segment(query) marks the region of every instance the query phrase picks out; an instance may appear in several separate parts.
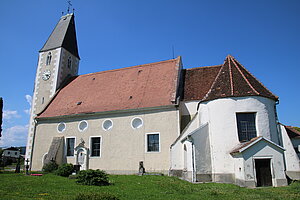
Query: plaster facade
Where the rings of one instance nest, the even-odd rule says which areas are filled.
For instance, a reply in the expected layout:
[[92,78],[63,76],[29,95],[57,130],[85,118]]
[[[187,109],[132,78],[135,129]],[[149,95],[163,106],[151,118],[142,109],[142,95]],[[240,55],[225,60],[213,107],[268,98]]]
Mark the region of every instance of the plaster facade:
[[[229,153],[241,144],[238,137],[237,121],[236,116],[237,113],[255,113],[256,134],[279,145],[279,134],[276,128],[275,107],[275,101],[264,97],[254,96],[252,97],[239,97],[223,98],[200,103],[199,109],[197,112],[198,102],[186,102],[181,106],[183,115],[187,113],[193,113],[194,117],[186,127],[181,135],[171,147],[171,155],[172,159],[171,174],[180,174],[189,181],[234,183],[243,186],[256,187],[255,172],[253,169],[253,159],[257,157],[272,157],[272,162],[276,163],[276,167],[273,167],[273,186],[287,185],[284,172],[284,159],[282,150],[274,149],[267,145],[263,148],[259,145],[241,156],[233,156]],[[184,148],[186,149],[186,155],[182,153]]]
[[300,180],[300,161],[299,157],[294,149],[296,147],[299,145],[300,145],[300,141],[298,138],[298,145],[294,140],[294,144],[292,140],[293,139],[290,139],[284,126],[280,125],[278,127],[281,132],[282,136],[283,146],[286,150],[284,153],[285,158],[286,162],[286,172],[289,177],[290,178],[294,180]]
[[[105,170],[109,173],[120,174],[131,174],[138,173],[139,162],[142,161],[147,172],[158,172],[167,174],[170,166],[170,159],[169,148],[171,143],[178,137],[179,133],[178,112],[177,107],[173,107],[163,110],[156,110],[140,112],[138,111],[129,113],[101,114],[97,115],[72,117],[64,117],[63,121],[66,125],[66,129],[61,133],[58,132],[57,127],[61,120],[59,119],[44,120],[38,121],[36,132],[34,154],[32,166],[32,170],[42,170],[42,157],[49,149],[53,137],[58,136],[62,136],[65,138],[75,138],[75,147],[81,143],[81,139],[85,142],[85,146],[90,149],[91,147],[91,137],[101,137],[100,153],[100,157],[92,157],[89,152],[88,159],[88,168],[93,169],[100,169]],[[159,152],[147,152],[146,145],[147,140],[146,135],[150,133],[159,133],[160,141],[160,147]],[[143,120],[143,124],[140,128],[134,129],[131,125],[132,119],[138,117]],[[105,131],[102,127],[102,123],[109,118],[113,123],[113,127],[109,130]],[[78,123],[83,120],[87,121],[88,127],[83,131],[78,130]],[[76,164],[76,156],[65,156],[66,162]]]

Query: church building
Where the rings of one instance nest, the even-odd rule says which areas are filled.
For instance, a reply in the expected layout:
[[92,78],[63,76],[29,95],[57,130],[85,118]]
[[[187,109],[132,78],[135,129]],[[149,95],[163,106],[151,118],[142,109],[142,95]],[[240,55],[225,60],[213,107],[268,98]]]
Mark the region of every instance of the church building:
[[247,187],[272,186],[287,186],[287,179],[300,179],[299,151],[300,141],[300,133],[279,123],[277,119],[276,106],[279,98],[271,92],[231,55],[227,56],[222,65],[183,69],[181,57],[168,60],[82,75],[78,75],[79,57],[76,35],[74,15],[71,13],[61,17],[53,31],[40,51],[36,75],[27,144],[26,157],[30,162],[30,170],[42,170],[43,166],[53,160],[58,164],[69,163],[80,165],[80,169],[100,169],[112,174],[137,174],[142,164],[146,171],[179,177],[192,182],[211,182],[232,183]]

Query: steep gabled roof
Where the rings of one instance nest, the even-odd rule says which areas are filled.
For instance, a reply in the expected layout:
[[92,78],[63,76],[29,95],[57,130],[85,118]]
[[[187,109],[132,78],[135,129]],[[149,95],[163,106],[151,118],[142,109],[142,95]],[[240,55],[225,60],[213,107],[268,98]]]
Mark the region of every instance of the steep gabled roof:
[[220,66],[213,66],[201,68],[196,68],[190,69],[186,71],[184,91],[184,100],[198,100],[207,101],[227,97],[234,97],[257,96],[261,96],[276,100],[279,98],[271,92],[248,71],[235,59],[230,55],[228,55],[225,60],[224,64]]
[[216,66],[202,67],[187,69],[185,71],[184,86],[184,90],[183,99],[186,100],[199,100],[203,99],[208,92],[217,75],[221,68],[221,64]]
[[75,15],[71,13],[61,17],[55,28],[44,45],[40,52],[42,52],[54,49],[59,47],[63,47],[71,53],[78,58],[79,58],[77,43],[75,25],[74,16]]
[[175,105],[177,93],[176,95],[179,74],[181,69],[180,66],[180,56],[179,58],[175,59],[120,69],[100,72],[78,76],[58,92],[55,97],[41,114],[39,114],[38,118],[50,117],[88,113],[135,109],[164,106]]

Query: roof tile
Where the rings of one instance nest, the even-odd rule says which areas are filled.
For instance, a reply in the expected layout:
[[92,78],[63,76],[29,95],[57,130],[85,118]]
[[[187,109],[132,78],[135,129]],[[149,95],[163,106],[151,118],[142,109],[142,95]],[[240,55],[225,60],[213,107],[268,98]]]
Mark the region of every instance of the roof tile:
[[121,110],[163,106],[171,105],[175,103],[177,86],[176,84],[180,68],[179,67],[180,58],[154,63],[125,68],[82,75],[77,77],[59,91],[44,111],[39,116],[39,118],[86,113],[103,112],[108,111]]

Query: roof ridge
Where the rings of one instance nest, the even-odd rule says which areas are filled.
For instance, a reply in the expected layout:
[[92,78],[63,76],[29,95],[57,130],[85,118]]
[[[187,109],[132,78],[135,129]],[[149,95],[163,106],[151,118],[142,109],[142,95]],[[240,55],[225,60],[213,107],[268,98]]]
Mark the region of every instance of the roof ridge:
[[[240,74],[241,74],[243,78],[252,90],[258,95],[260,95],[260,93],[256,90],[245,76],[241,70],[240,70],[238,66],[235,62],[235,59],[230,55],[229,57],[235,66],[238,70]],[[244,68],[243,65],[242,67]]]
[[234,91],[233,80],[231,66],[230,62],[230,58],[231,58],[229,54],[226,58],[227,61],[228,59],[229,69],[229,73],[230,81],[231,93],[232,97],[234,95]]
[[80,77],[87,76],[91,76],[97,74],[107,73],[110,72],[119,71],[131,69],[141,67],[150,65],[163,63],[170,62],[175,62],[181,57],[178,57],[174,59],[167,60],[156,62],[144,64],[131,66],[130,67],[126,67],[122,68],[114,69],[103,71],[96,72],[80,75],[79,75]]
[[199,67],[187,68],[186,70],[200,69],[207,68],[219,67],[223,65],[221,64],[217,65],[207,66]]
[[272,92],[266,87],[265,86],[261,81],[260,81],[249,71],[237,60],[232,56],[231,56],[239,65],[243,67],[243,69],[247,72],[257,81],[259,82],[257,83],[260,83],[262,87],[268,91],[272,95],[277,99],[280,98],[276,95],[272,93],[274,92]]
[[225,60],[223,64],[222,64],[220,69],[212,84],[210,88],[206,94],[202,99],[201,101],[205,100],[211,92],[212,90],[212,89],[216,83],[217,80],[220,75],[225,63]]

